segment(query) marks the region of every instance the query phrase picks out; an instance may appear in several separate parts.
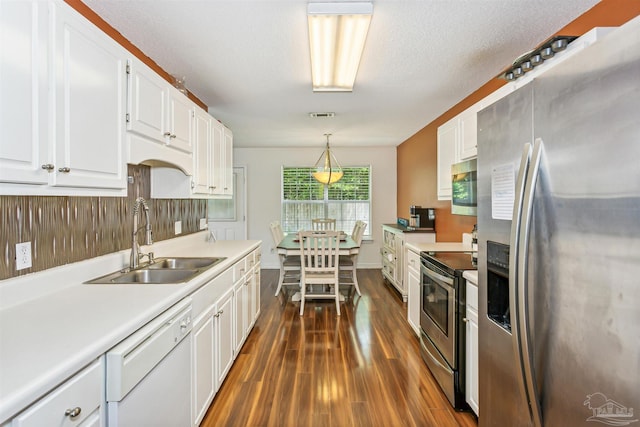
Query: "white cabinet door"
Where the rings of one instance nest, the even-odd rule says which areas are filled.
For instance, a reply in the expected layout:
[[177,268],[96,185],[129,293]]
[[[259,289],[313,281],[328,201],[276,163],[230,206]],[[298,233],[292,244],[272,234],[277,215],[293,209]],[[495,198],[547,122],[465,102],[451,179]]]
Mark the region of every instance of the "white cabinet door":
[[188,99],[185,95],[170,85],[169,90],[168,109],[169,115],[168,120],[169,144],[173,147],[188,153],[192,153],[192,120],[194,113],[194,103]]
[[0,1],[0,130],[0,182],[43,184],[48,183],[48,172],[41,167],[48,162],[47,143],[48,104],[47,99],[47,4],[42,2],[12,1]]
[[458,116],[459,136],[459,144],[458,149],[459,155],[455,162],[469,159],[477,157],[477,113],[482,105],[479,102],[463,112]]
[[204,110],[195,109],[194,126],[193,155],[194,164],[193,177],[193,192],[197,194],[210,194],[210,185],[212,172],[211,151],[211,139],[210,135],[211,123],[211,116],[207,114]]
[[194,322],[192,343],[193,343],[192,359],[193,371],[193,400],[194,408],[193,413],[194,425],[198,425],[204,417],[217,389],[216,381],[214,351],[214,325],[213,307],[198,319]]
[[229,289],[216,303],[217,311],[214,317],[216,318],[215,325],[215,344],[216,350],[215,354],[216,358],[216,375],[218,388],[221,385],[229,370],[232,365],[234,358],[234,335],[233,331],[234,319],[233,289]]
[[167,82],[146,66],[136,60],[129,61],[129,87],[128,110],[128,130],[160,142],[164,140],[164,135],[167,130],[166,120],[167,114],[168,86]]
[[231,197],[233,193],[233,135],[231,130],[225,127],[223,128],[223,161],[221,166],[222,186],[222,194],[225,196]]
[[260,311],[260,306],[261,302],[260,297],[260,289],[261,273],[260,269],[261,265],[260,260],[261,255],[258,250],[254,255],[256,259],[256,263],[254,267],[253,275],[253,279],[251,285],[251,307],[252,319],[249,330],[255,323],[259,315]]
[[211,162],[212,172],[211,176],[212,180],[210,189],[212,195],[223,195],[223,178],[222,170],[224,159],[224,127],[221,123],[214,119],[211,123]]
[[62,3],[55,3],[55,35],[53,73],[55,80],[55,133],[52,164],[56,167],[51,176],[51,185],[62,186],[126,189],[126,164],[124,156],[126,86],[126,50],[74,10]]
[[467,295],[466,322],[466,382],[465,389],[466,401],[477,415],[479,415],[479,404],[478,363],[479,358],[478,353],[478,322],[477,301],[478,287],[467,281],[466,287]]
[[249,307],[250,303],[249,286],[252,277],[250,272],[245,275],[236,283],[234,296],[235,300],[235,325],[234,330],[235,338],[234,347],[236,356],[238,354],[247,337],[247,331],[250,325],[249,318]]
[[457,117],[439,127],[437,131],[437,157],[438,173],[437,177],[438,193],[438,200],[450,200],[452,188],[451,183],[451,165],[456,162],[457,154],[457,146],[459,127]]
[[419,254],[410,250],[407,250],[407,261],[406,265],[407,271],[407,284],[408,302],[407,306],[408,310],[407,314],[408,322],[416,334],[420,337],[420,305],[421,291],[420,286],[421,282],[420,269],[420,258]]

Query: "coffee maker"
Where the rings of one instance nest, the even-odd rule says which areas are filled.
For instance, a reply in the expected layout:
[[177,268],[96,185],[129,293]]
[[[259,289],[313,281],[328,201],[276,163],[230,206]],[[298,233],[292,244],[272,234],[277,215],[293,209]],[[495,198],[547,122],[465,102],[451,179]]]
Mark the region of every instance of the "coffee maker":
[[423,230],[435,230],[435,208],[423,208],[420,206],[410,206],[410,214],[409,227],[407,228],[414,230],[418,229]]

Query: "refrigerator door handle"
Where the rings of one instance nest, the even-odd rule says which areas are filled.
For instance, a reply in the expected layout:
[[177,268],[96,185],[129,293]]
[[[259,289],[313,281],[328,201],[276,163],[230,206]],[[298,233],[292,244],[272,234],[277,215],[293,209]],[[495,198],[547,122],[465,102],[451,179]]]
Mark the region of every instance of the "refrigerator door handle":
[[523,395],[526,396],[526,387],[524,383],[524,370],[522,362],[522,351],[520,343],[519,321],[517,297],[518,288],[517,284],[518,254],[517,250],[520,234],[523,201],[526,179],[528,172],[531,155],[532,147],[530,143],[524,144],[516,183],[510,239],[510,248],[514,248],[510,251],[509,266],[509,293],[510,299],[509,303],[510,309],[512,341],[516,358],[516,365],[519,370],[521,379],[519,382]]
[[534,427],[542,427],[541,405],[538,397],[536,375],[533,356],[533,349],[531,344],[530,325],[529,294],[527,276],[528,249],[535,189],[538,177],[544,145],[542,139],[537,138],[534,143],[533,153],[530,161],[524,193],[522,211],[517,250],[517,305],[520,355],[520,359],[524,375],[525,390]]
[[529,143],[524,144],[516,183],[510,239],[510,249],[511,247],[509,262],[509,303],[510,309],[512,341],[516,360],[515,363],[519,373],[519,383],[522,395],[528,399],[525,371],[523,359],[523,353],[521,344],[520,321],[518,297],[520,288],[518,284],[519,252],[518,253],[522,215],[523,201],[531,156],[532,145]]

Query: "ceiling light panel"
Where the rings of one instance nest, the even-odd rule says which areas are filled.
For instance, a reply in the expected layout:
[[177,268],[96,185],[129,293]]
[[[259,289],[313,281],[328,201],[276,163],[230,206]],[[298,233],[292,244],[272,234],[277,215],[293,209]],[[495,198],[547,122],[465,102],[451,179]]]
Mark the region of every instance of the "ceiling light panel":
[[352,91],[357,73],[373,11],[373,5],[369,2],[343,2],[339,3],[308,3],[308,19],[313,91]]

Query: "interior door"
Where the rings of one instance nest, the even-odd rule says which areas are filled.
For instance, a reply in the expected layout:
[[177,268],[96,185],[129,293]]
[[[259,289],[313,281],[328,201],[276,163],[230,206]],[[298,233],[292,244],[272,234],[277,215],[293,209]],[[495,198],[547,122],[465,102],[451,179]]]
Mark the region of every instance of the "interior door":
[[233,191],[231,199],[213,199],[208,201],[208,221],[209,229],[213,231],[217,240],[244,240],[247,238],[246,221],[246,190],[245,167],[233,167]]

